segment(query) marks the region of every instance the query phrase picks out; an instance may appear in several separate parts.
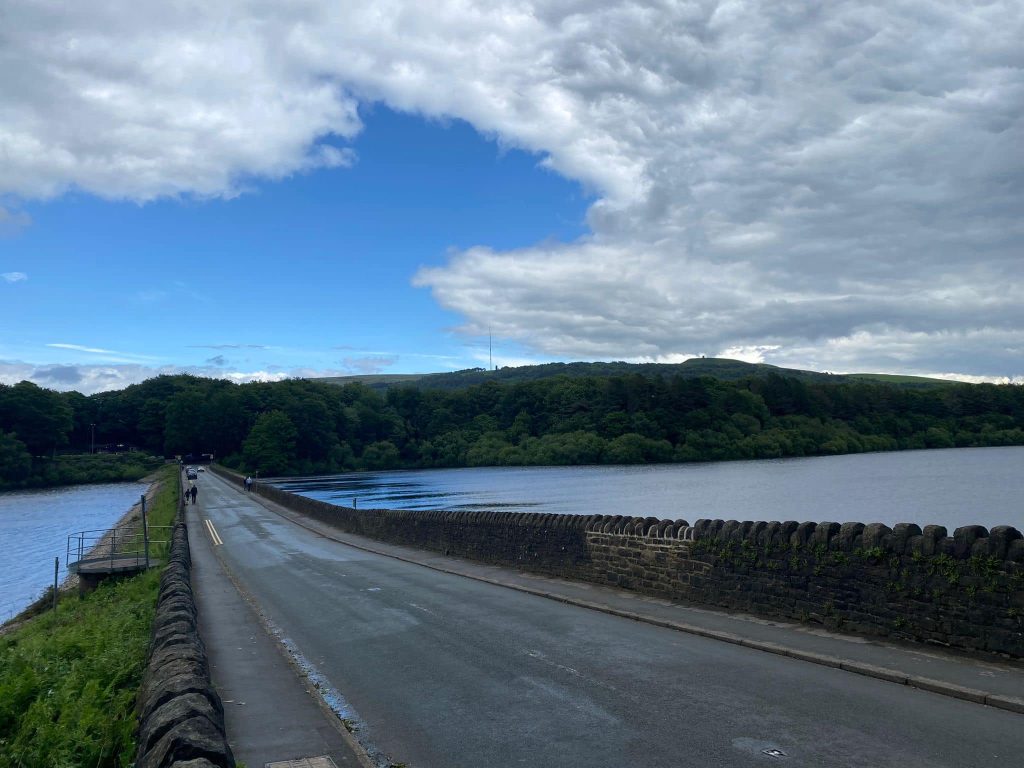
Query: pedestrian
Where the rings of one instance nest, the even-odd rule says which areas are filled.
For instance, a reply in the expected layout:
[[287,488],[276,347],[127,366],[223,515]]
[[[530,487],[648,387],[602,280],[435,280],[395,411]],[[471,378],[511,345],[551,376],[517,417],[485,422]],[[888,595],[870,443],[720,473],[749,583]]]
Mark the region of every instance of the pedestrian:
[[244,482],[244,487],[246,492],[250,492],[252,481],[251,476],[246,476]]
[[196,505],[198,490],[197,486],[193,485],[190,492],[192,505]]

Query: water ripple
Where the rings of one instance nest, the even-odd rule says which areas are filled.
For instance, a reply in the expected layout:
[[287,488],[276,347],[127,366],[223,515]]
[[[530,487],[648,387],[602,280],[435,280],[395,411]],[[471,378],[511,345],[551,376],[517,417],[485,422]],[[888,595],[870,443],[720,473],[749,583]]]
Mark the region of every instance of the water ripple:
[[76,531],[109,528],[138,500],[148,487],[141,483],[115,483],[0,493],[0,539],[3,543],[3,556],[0,560],[0,621],[8,620],[41,595],[53,580],[55,556],[60,558],[60,581],[66,577],[65,553],[68,534]]

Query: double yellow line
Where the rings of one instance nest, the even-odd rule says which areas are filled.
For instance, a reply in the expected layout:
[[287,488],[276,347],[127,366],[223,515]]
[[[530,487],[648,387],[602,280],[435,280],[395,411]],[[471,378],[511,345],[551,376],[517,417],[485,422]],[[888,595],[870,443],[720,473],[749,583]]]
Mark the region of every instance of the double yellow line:
[[224,545],[212,522],[210,519],[205,519],[204,522],[214,545]]

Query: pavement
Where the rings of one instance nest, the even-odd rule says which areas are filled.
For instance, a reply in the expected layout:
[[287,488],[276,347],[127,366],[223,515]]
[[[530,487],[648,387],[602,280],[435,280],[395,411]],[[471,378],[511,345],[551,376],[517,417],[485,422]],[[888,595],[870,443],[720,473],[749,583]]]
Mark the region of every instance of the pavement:
[[[1024,715],[1024,664],[1008,660],[972,657],[925,645],[902,645],[827,631],[822,628],[676,603],[592,584],[560,580],[444,556],[432,552],[385,543],[347,533],[294,513],[267,499],[238,490],[239,496],[330,540],[440,571],[651,624],[944,695]],[[200,611],[200,626],[210,657],[214,682],[225,701],[228,737],[237,758],[251,768],[275,761],[328,754],[338,766],[374,764],[316,694],[315,689],[261,619],[258,607],[240,593],[202,527],[202,488],[198,505],[189,507],[190,539],[193,549],[194,584]]]
[[236,760],[249,768],[262,768],[268,764],[291,763],[298,768],[330,768],[330,763],[313,759],[327,757],[339,768],[352,767],[367,768],[375,765],[316,692],[315,687],[264,623],[257,605],[240,590],[216,553],[216,548],[206,530],[201,479],[197,503],[186,508],[192,563],[192,583],[199,615],[199,629],[207,650],[214,685],[224,704],[227,737]]

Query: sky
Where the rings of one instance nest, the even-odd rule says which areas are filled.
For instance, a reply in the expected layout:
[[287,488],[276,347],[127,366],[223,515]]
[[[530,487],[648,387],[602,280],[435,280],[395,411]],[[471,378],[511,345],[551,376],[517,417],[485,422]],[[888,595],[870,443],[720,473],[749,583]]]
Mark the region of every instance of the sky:
[[574,360],[678,362],[699,354],[834,372],[872,371],[1024,384],[1024,5],[1013,2],[617,2],[577,0],[462,2],[207,0],[94,0],[88,3],[5,0],[0,11],[0,384],[28,380],[50,388],[88,393],[118,389],[158,374],[185,372],[242,381],[369,373],[408,373]]

